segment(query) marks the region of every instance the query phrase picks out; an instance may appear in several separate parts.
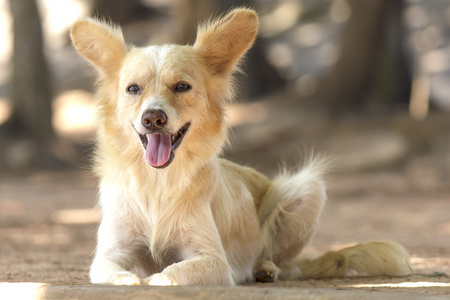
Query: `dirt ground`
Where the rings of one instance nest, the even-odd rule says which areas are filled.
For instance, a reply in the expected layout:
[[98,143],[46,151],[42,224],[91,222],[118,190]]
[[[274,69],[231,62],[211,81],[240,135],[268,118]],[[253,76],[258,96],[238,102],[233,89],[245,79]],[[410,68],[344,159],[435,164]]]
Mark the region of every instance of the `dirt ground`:
[[[235,107],[244,115],[249,108],[256,115],[259,108],[271,111],[276,117],[253,124],[237,122],[231,140],[232,147],[225,152],[225,156],[235,161],[252,166],[272,177],[279,168],[281,158],[288,167],[301,160],[299,154],[314,145],[316,152],[331,153],[335,158],[335,170],[330,177],[331,187],[328,202],[315,237],[302,253],[306,256],[314,256],[355,243],[377,240],[393,240],[402,244],[410,251],[412,268],[416,274],[401,278],[379,277],[375,278],[355,277],[339,279],[280,282],[264,285],[264,287],[323,288],[353,290],[388,291],[425,294],[450,295],[450,280],[446,274],[450,274],[450,161],[449,116],[438,115],[427,122],[416,124],[401,116],[393,119],[357,120],[351,118],[335,124],[311,121],[315,116],[300,117],[295,113],[287,114],[280,118],[276,118],[277,110],[269,103],[257,103],[250,107]],[[0,174],[0,282],[38,282],[60,284],[88,284],[88,268],[95,245],[95,236],[100,216],[95,209],[96,197],[96,181],[86,169],[67,169],[56,171],[35,171],[18,174]]]

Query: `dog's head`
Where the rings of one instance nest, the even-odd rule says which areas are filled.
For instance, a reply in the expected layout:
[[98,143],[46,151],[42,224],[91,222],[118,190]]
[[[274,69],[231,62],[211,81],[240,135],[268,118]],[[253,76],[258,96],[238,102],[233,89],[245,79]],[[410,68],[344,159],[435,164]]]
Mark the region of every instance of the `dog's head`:
[[121,30],[98,20],[89,19],[76,22],[71,31],[72,41],[78,52],[89,60],[98,70],[100,84],[97,98],[100,102],[100,117],[104,131],[121,131],[134,138],[130,143],[138,144],[144,151],[147,163],[156,168],[164,168],[171,164],[175,157],[183,155],[186,160],[199,158],[203,160],[219,151],[226,137],[224,117],[224,105],[233,97],[232,75],[237,70],[240,59],[252,44],[257,32],[258,22],[255,12],[247,9],[236,9],[215,21],[199,27],[195,44],[191,46],[168,45],[137,48],[125,44]]

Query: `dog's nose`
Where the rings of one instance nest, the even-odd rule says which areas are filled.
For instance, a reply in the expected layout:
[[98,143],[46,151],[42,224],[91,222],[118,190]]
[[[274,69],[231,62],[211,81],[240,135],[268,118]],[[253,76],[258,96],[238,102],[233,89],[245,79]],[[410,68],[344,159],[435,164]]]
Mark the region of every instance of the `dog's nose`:
[[160,110],[148,110],[142,115],[141,122],[144,127],[148,129],[154,130],[163,128],[166,124],[168,119],[166,114],[164,111]]

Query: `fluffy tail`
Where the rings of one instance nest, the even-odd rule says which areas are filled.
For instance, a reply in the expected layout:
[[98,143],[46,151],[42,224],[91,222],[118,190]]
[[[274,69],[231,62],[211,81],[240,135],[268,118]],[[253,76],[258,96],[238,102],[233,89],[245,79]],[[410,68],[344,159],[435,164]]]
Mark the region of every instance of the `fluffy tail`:
[[380,241],[376,242],[371,242],[341,249],[341,250],[328,252],[321,256],[313,259],[299,258],[293,263],[301,269],[301,278],[315,278],[313,279],[340,277],[347,275],[352,271],[356,271],[360,275],[379,276],[383,275],[394,276],[403,276],[413,273],[409,263],[409,254],[405,248],[397,243],[385,241]]
[[313,158],[310,156],[305,162],[300,171],[292,174],[285,172],[272,182],[271,186],[264,197],[258,211],[259,218],[261,223],[261,251],[259,259],[271,261],[278,265],[285,265],[293,260],[307,243],[317,226],[318,220],[326,200],[326,186],[323,178],[326,171],[327,162],[325,158]]

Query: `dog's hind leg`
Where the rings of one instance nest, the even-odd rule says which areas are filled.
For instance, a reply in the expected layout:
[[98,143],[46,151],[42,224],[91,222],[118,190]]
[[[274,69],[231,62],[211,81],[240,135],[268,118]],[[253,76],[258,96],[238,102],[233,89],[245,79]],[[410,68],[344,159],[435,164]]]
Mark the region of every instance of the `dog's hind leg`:
[[310,159],[300,171],[291,175],[285,173],[274,181],[264,197],[258,212],[261,225],[261,247],[260,254],[254,269],[255,280],[264,282],[277,280],[298,279],[301,275],[300,269],[292,263],[309,240],[317,225],[318,220],[326,200],[326,190],[323,176],[325,169],[324,161]]

